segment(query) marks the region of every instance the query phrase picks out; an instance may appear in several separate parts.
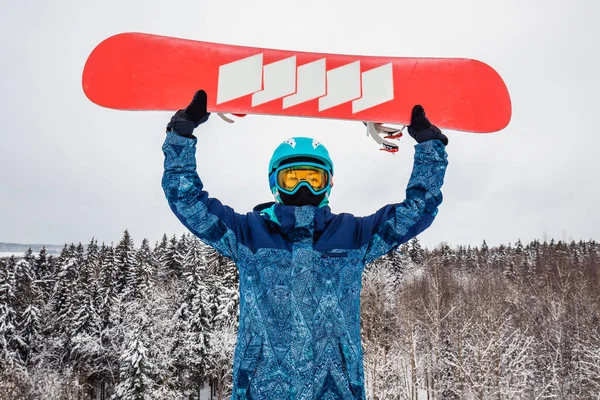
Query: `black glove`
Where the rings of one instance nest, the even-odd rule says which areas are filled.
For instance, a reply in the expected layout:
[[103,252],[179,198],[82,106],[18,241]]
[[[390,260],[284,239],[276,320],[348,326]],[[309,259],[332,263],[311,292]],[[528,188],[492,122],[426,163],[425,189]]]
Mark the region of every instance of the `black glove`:
[[201,124],[207,121],[210,115],[207,111],[207,93],[203,90],[198,90],[190,103],[185,109],[177,111],[173,116],[167,126],[167,131],[172,131],[181,136],[192,137],[193,130]]
[[430,123],[430,122],[425,115],[425,111],[421,105],[415,105],[413,108],[411,118],[411,123],[408,127],[408,133],[419,143],[423,143],[423,142],[436,139],[441,141],[444,145],[448,145],[448,138],[442,133],[440,129]]

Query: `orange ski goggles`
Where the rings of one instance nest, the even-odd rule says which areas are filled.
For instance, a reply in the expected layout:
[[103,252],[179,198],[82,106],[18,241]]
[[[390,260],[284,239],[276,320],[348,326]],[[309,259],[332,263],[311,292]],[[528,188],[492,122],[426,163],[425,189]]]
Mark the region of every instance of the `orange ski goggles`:
[[285,165],[279,168],[274,172],[277,188],[281,191],[287,194],[293,194],[301,185],[308,186],[311,191],[315,194],[320,194],[329,188],[330,180],[330,175],[328,170],[316,164],[306,163],[301,163],[297,164],[291,164]]

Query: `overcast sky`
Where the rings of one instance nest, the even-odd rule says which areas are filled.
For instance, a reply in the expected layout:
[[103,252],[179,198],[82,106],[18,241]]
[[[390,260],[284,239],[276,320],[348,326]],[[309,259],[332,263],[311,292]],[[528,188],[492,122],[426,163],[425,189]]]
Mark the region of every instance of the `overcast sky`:
[[[160,183],[163,170],[162,141],[171,112],[129,112],[104,109],[88,101],[81,88],[81,72],[89,52],[106,37],[125,31],[139,31],[199,40],[260,47],[332,53],[421,57],[465,57],[479,59],[494,67],[504,79],[512,97],[513,117],[505,130],[485,136],[447,130],[449,162],[439,214],[433,225],[419,237],[429,247],[444,241],[450,244],[497,244],[546,238],[584,240],[600,237],[600,185],[598,112],[600,104],[600,25],[597,21],[600,7],[598,0],[453,0],[402,1],[394,0],[245,1],[55,0],[2,0],[0,19],[0,109],[3,137],[0,147],[0,241],[26,243],[88,242],[93,237],[104,243],[116,242],[127,228],[138,244],[146,237],[154,243],[163,233],[180,235],[185,229],[168,208]],[[215,115],[198,130],[198,170],[210,194],[244,214],[258,203],[271,200],[266,169],[274,147],[290,136],[314,136],[328,147],[336,166],[336,184],[331,197],[332,211],[368,215],[386,204],[402,201],[412,165],[415,144],[409,136],[402,139],[400,152],[394,155],[379,151],[361,123],[314,119],[249,116],[229,126]]]

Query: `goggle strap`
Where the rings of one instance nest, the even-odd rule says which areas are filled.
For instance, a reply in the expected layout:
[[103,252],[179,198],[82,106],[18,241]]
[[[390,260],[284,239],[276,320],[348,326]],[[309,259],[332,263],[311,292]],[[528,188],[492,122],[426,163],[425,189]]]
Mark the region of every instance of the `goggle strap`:
[[287,168],[297,166],[308,166],[315,167],[321,169],[325,171],[330,175],[331,175],[331,173],[330,169],[326,166],[322,164],[315,163],[309,162],[296,162],[294,163],[280,165],[275,171],[276,174],[280,171]]

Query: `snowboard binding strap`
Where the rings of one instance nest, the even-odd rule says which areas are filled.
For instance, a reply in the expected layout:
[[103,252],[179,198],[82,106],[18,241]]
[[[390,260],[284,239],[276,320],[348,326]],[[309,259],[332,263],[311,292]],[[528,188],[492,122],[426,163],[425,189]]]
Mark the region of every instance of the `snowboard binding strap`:
[[[380,124],[382,123],[368,122],[362,122],[367,128],[367,135],[370,135],[377,143],[383,146],[380,150],[392,153],[396,153],[399,149],[398,145],[389,141],[384,139],[394,139],[399,140],[403,135],[403,131],[406,127],[406,124],[400,129],[390,127]],[[381,137],[382,133],[386,136]]]
[[[232,119],[226,116],[226,113],[217,113],[220,118],[229,123],[233,123],[236,122]],[[245,114],[232,113],[230,114],[239,117],[244,117],[247,115]]]

